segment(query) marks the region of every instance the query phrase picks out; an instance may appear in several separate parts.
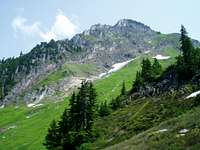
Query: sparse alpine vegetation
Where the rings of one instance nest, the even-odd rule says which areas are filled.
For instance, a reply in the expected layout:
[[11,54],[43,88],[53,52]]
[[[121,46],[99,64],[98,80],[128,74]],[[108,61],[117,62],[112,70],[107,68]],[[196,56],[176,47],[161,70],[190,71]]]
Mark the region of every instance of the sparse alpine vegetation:
[[[40,101],[41,105],[34,105],[34,107],[26,107],[22,102],[17,105],[12,103],[4,108],[0,109],[1,118],[0,119],[0,147],[7,149],[44,149],[57,150],[70,149],[74,150],[111,149],[135,149],[139,150],[150,149],[199,149],[200,127],[199,111],[200,107],[200,98],[198,95],[199,88],[200,58],[200,50],[196,41],[192,41],[188,36],[184,26],[181,27],[181,35],[177,34],[163,35],[138,22],[124,19],[119,21],[116,25],[112,26],[106,25],[94,25],[89,30],[75,36],[69,41],[52,41],[47,44],[44,43],[39,46],[42,51],[42,45],[61,50],[63,58],[56,59],[52,62],[50,58],[44,59],[47,66],[52,65],[54,69],[47,70],[38,75],[38,79],[33,82],[28,90],[37,90],[37,88],[42,86],[47,89],[54,84],[62,83],[70,77],[83,77],[84,80],[79,88],[74,88],[74,93],[69,97],[65,97],[63,101],[51,101],[47,98]],[[130,60],[134,59],[121,69],[101,78],[97,78],[91,82],[89,77],[92,75],[96,77],[101,73],[108,72],[112,65],[124,61]],[[31,54],[22,55],[18,58],[14,58],[10,60],[3,60],[0,66],[4,70],[10,70],[5,67],[7,65],[11,67],[10,72],[14,70],[11,63]],[[9,101],[9,92],[5,95],[2,91],[1,97]],[[19,81],[10,85],[9,91],[14,87],[21,82],[19,78]],[[157,60],[157,56],[161,56],[166,59]],[[26,92],[22,91],[21,96],[22,100]],[[193,92],[198,93],[190,96]],[[65,46],[69,47],[66,51]],[[4,90],[4,84],[1,84]],[[15,67],[21,63],[17,63]],[[30,71],[26,75],[30,75]]]

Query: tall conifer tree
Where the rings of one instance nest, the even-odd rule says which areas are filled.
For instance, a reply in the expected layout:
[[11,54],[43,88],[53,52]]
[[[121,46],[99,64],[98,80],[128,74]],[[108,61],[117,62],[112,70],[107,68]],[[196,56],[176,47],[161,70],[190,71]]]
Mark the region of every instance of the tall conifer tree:
[[122,84],[121,95],[125,95],[126,91],[125,82],[124,80]]
[[[56,149],[62,147],[60,148],[64,150],[66,149],[75,150],[79,148],[83,143],[90,141],[91,137],[93,136],[93,132],[92,131],[96,108],[96,97],[97,95],[92,83],[90,82],[83,82],[80,87],[79,90],[78,94],[73,93],[70,100],[70,105],[69,109],[66,108],[62,115],[60,120],[57,126],[54,120],[50,127],[50,128],[46,137],[44,145],[45,145],[47,149]],[[58,144],[55,144],[55,140],[56,142]]]

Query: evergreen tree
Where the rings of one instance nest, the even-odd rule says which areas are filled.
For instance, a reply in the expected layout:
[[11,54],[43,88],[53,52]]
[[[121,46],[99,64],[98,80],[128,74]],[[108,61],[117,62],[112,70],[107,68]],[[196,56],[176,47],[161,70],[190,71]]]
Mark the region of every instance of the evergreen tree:
[[[4,89],[3,95],[1,91],[0,94],[0,100],[1,100],[9,93],[16,83],[20,82],[24,77],[24,76],[28,75],[31,71],[35,70],[35,72],[40,64],[51,63],[48,61],[52,60],[54,62],[50,62],[52,63],[56,62],[57,63],[65,59],[65,56],[58,52],[58,44],[61,41],[57,42],[53,41],[55,40],[51,40],[49,43],[43,42],[32,49],[28,54],[23,54],[21,51],[19,57],[15,58],[14,57],[0,60],[0,81],[4,81],[4,87],[2,83],[0,83],[0,89]],[[69,49],[73,52],[77,51],[77,49],[81,52],[81,48],[76,47],[76,48],[70,46],[65,50],[68,51]]]
[[138,91],[140,87],[144,85],[144,81],[141,75],[141,72],[137,71],[135,81],[134,80],[131,92],[133,92]]
[[151,81],[152,79],[152,66],[150,61],[147,57],[146,59],[143,59],[142,63],[142,67],[141,76],[144,80],[145,81]]
[[71,122],[72,120],[70,115],[69,114],[69,110],[67,109],[66,108],[61,116],[60,122],[59,120],[58,122],[58,126],[59,138],[58,136],[59,140],[59,147],[60,145],[63,149],[67,147],[72,147],[71,144],[72,146],[71,140],[72,142],[70,135],[69,137],[69,132],[71,128]]
[[121,95],[125,95],[126,91],[125,82],[124,80],[122,84]]
[[77,104],[78,110],[76,118],[80,120],[77,123],[76,121],[76,126],[77,130],[82,129],[86,129],[87,127],[87,111],[89,99],[88,87],[87,84],[89,83],[85,83],[83,82],[81,87],[80,88],[79,92],[77,96]]
[[97,94],[95,89],[91,81],[89,84],[89,97],[88,112],[88,116],[87,114],[88,118],[88,123],[87,130],[91,131],[91,128],[92,130],[94,120],[96,113],[97,108],[96,107],[96,103],[97,99],[96,101]]
[[153,66],[151,63],[149,59],[147,58],[145,59],[143,59],[143,60],[141,64],[142,64],[142,68],[141,73],[139,70],[136,74],[136,77],[134,82],[133,83],[132,89],[131,92],[134,92],[139,91],[140,87],[142,87],[143,86],[145,82],[150,82],[154,81],[157,77],[159,77],[162,72],[162,67],[158,60],[156,59],[154,59]]
[[191,51],[192,53],[193,47],[192,43],[191,41],[187,34],[188,34],[184,26],[182,24],[181,27],[181,33],[180,42],[181,46],[180,48],[183,53],[183,57],[185,62],[186,62],[190,61]]
[[23,52],[21,50],[20,55],[21,56],[23,56]]
[[157,60],[155,57],[154,62],[152,66],[152,73],[154,78],[158,77],[158,75],[159,77],[162,72],[162,67],[158,60]]
[[47,149],[51,150],[55,150],[59,148],[58,147],[60,146],[58,127],[57,124],[55,120],[54,119],[50,125],[49,130],[48,128],[48,133],[45,138],[45,142],[44,145],[45,145]]
[[57,145],[51,144],[52,143],[47,141],[50,141],[55,142],[55,140],[54,136],[50,136],[55,131],[49,130],[48,129],[48,133],[46,137],[46,141],[44,145],[45,145],[47,149],[58,148],[60,148],[64,150],[67,149],[74,150],[78,149],[81,145],[82,144],[90,141],[93,136],[93,124],[95,115],[96,107],[95,109],[96,97],[96,92],[92,84],[92,83],[87,82],[83,82],[81,86],[77,95],[73,93],[70,100],[70,108],[65,110],[62,115],[60,120],[58,123],[58,129],[56,130],[58,133],[56,137],[56,139]]
[[99,110],[99,114],[101,117],[108,116],[109,115],[111,111],[109,106],[108,105],[106,101],[102,103],[101,104]]
[[118,96],[114,99],[113,98],[110,104],[112,109],[115,110],[120,107],[121,107],[121,99],[120,98],[122,97]]
[[179,83],[180,82],[186,81],[192,78],[198,70],[198,65],[196,64],[200,58],[197,56],[199,56],[197,51],[196,50],[193,46],[191,41],[187,34],[187,32],[184,26],[182,24],[181,29],[180,45],[180,49],[182,52],[182,56],[179,56],[177,59],[177,63],[176,65],[178,76]]
[[[77,105],[77,98],[75,93],[74,91],[70,99],[69,107],[70,107],[69,111],[65,111],[68,112],[69,115],[66,114],[65,116],[68,117],[68,118],[72,125],[73,123],[75,126],[76,122],[80,121],[77,119],[79,119],[77,115],[78,113],[78,109],[79,109]],[[65,121],[67,119],[66,117]]]

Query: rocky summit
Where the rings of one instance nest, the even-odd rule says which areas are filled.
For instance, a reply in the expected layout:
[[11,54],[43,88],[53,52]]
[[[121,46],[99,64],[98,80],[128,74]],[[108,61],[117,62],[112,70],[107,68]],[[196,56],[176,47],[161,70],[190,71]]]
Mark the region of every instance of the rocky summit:
[[[177,50],[179,45],[179,34],[164,34],[154,31],[149,27],[139,22],[128,19],[123,19],[118,21],[114,26],[97,24],[70,39],[56,41],[52,40],[49,43],[43,42],[34,47],[28,54],[22,54],[16,58],[9,58],[0,62],[0,80],[1,78],[0,88],[3,89],[0,97],[1,105],[12,103],[33,103],[43,99],[48,96],[52,97],[58,93],[64,90],[66,93],[75,87],[79,85],[81,80],[89,78],[89,79],[93,79],[97,78],[99,74],[109,70],[113,64],[129,60],[146,52],[150,52],[154,54],[161,53],[167,49],[171,48]],[[197,41],[193,40],[194,45],[200,45]],[[56,82],[49,82],[49,78],[54,80]],[[81,71],[81,68],[86,67],[87,69]],[[59,99],[57,96],[52,99]]]

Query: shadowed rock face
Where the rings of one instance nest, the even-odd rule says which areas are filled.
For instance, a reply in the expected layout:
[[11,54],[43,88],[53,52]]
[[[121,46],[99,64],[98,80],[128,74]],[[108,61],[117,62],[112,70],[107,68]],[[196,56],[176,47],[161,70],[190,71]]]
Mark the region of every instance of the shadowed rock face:
[[[16,101],[16,96],[25,94],[25,97],[27,97],[25,92],[27,89],[31,90],[35,83],[41,80],[50,73],[54,72],[60,68],[65,63],[79,63],[77,64],[86,63],[91,63],[97,66],[101,70],[109,69],[113,64],[129,60],[135,57],[139,54],[149,51],[155,53],[169,47],[178,48],[179,34],[174,34],[164,35],[160,33],[155,32],[149,27],[139,22],[134,21],[129,19],[122,19],[112,26],[108,25],[104,25],[98,24],[94,25],[89,29],[80,34],[75,35],[71,40],[62,40],[56,41],[52,40],[48,43],[43,42],[35,47],[27,54],[19,57],[24,58],[28,58],[26,65],[22,62],[17,65],[15,71],[12,76],[14,78],[15,84],[5,96],[4,98],[4,102],[8,103],[12,101]],[[4,80],[4,77],[1,73],[0,79]],[[32,97],[40,97],[36,94],[33,94]],[[37,92],[31,91],[31,93],[40,93],[42,92]],[[200,44],[196,41],[195,41],[196,45]],[[3,70],[4,74],[6,74],[6,70]],[[28,99],[24,99],[25,103]]]

